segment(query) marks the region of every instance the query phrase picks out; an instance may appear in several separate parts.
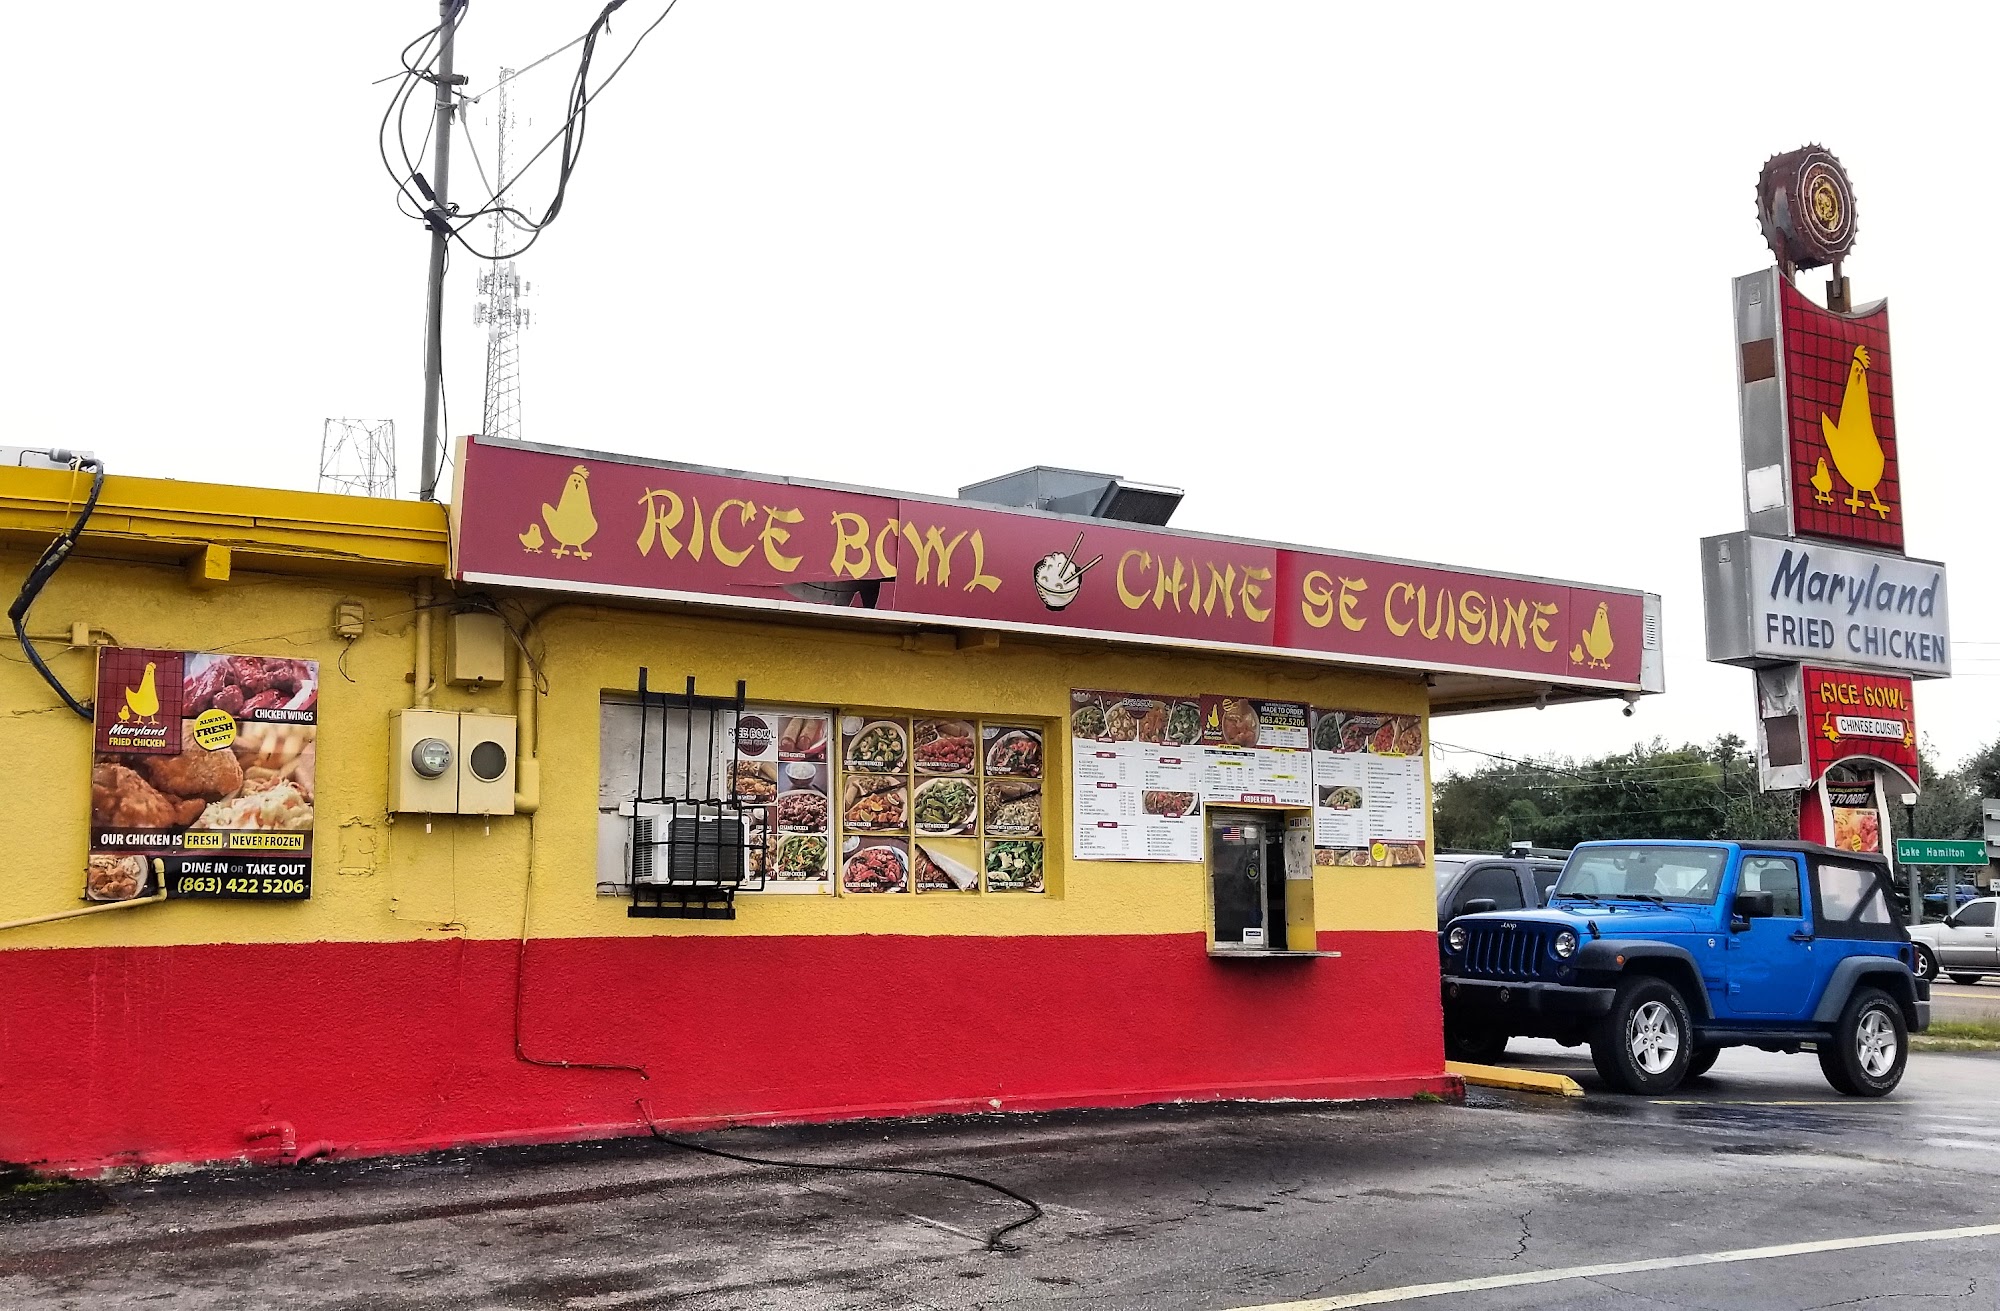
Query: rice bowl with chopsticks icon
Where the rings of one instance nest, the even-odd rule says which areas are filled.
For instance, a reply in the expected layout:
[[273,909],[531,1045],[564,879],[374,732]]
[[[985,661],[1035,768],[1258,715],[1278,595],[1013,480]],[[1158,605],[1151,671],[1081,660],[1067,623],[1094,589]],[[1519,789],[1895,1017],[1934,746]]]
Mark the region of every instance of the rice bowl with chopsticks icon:
[[1034,571],[1035,588],[1046,607],[1054,612],[1064,610],[1079,594],[1083,573],[1103,560],[1101,554],[1079,566],[1075,561],[1084,541],[1080,532],[1070,552],[1053,552],[1037,561]]

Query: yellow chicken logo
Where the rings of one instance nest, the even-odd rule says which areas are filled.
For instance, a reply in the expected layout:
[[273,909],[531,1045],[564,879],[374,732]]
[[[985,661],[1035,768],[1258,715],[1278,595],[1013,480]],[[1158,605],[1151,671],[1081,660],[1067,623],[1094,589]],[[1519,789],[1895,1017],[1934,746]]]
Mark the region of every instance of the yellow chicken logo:
[[577,465],[568,477],[558,502],[554,507],[544,502],[541,508],[542,524],[531,523],[518,537],[527,553],[539,553],[544,543],[541,527],[544,523],[557,544],[551,554],[557,558],[573,554],[579,559],[588,560],[591,554],[584,548],[599,529],[591,506],[587,481],[589,474],[587,466]]
[[1610,626],[1607,603],[1599,602],[1592,624],[1583,631],[1580,642],[1574,646],[1569,654],[1572,664],[1592,668],[1610,669],[1609,658],[1615,648]]
[[[1823,436],[1837,470],[1852,490],[1845,501],[1853,515],[1865,507],[1861,497],[1865,492],[1868,499],[1866,506],[1886,520],[1894,507],[1881,502],[1875,491],[1884,473],[1886,456],[1874,430],[1867,381],[1870,359],[1866,347],[1855,346],[1838,418],[1821,413]],[[1831,504],[1831,484],[1822,461],[1813,483],[1817,490],[1815,500]]]
[[159,705],[156,683],[156,663],[148,662],[145,666],[141,681],[136,688],[125,689],[123,693],[126,704],[118,710],[118,719],[122,722],[129,722],[136,716],[140,723],[157,724]]

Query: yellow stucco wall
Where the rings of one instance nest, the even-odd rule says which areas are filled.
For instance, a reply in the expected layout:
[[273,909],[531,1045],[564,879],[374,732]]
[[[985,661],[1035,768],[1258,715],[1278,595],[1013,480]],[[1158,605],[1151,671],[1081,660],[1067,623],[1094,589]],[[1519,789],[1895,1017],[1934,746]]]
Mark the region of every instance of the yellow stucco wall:
[[[599,703],[603,692],[633,689],[638,666],[649,666],[656,685],[676,686],[691,672],[705,692],[727,692],[742,677],[754,701],[1064,720],[1070,687],[1124,688],[1159,694],[1226,693],[1386,712],[1425,713],[1421,684],[1284,663],[1004,638],[996,649],[909,651],[902,636],[564,603],[540,619],[549,689],[540,709],[541,810],[537,817],[421,819],[386,814],[389,714],[410,702],[415,601],[403,580],[330,575],[324,558],[287,574],[238,571],[220,588],[192,590],[180,564],[77,558],[64,568],[33,610],[31,632],[56,635],[78,621],[108,630],[123,645],[295,656],[322,662],[313,898],[299,903],[179,901],[4,932],[0,950],[76,945],[512,937],[521,931],[532,841],[535,936],[919,933],[1056,934],[1202,932],[1207,921],[1202,865],[1076,862],[1067,858],[1065,759],[1052,732],[1048,824],[1052,895],[742,896],[736,921],[631,920],[623,900],[595,895]],[[10,860],[0,883],[0,922],[79,907],[89,801],[90,732],[40,681],[7,636],[0,658],[0,752],[12,784],[0,794],[0,823]],[[1319,929],[1426,929],[1435,922],[1430,870],[1323,869],[1315,875],[1314,911]],[[88,698],[94,661],[57,643],[42,648],[71,690]],[[439,707],[512,712],[512,687],[470,692],[440,686]],[[332,615],[343,599],[365,604],[368,630],[341,661]],[[0,551],[0,586],[10,598],[32,555]],[[535,611],[551,599],[521,597]]]

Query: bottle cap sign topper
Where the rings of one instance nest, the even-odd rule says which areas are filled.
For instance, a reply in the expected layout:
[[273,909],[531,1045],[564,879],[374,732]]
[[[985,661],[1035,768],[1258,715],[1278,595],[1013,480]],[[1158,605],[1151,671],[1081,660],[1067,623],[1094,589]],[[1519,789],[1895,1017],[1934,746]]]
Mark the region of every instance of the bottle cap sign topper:
[[1765,238],[1788,278],[1800,270],[1841,262],[1853,246],[1856,230],[1856,214],[1852,186],[1839,161],[1821,146],[1812,145],[1770,158],[1764,165],[1757,189],[1758,213]]

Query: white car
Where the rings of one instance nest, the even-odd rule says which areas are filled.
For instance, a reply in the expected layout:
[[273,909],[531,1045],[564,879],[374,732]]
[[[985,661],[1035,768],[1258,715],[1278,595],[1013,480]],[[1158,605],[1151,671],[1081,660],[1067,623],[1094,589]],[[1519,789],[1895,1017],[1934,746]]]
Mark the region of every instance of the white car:
[[1942,973],[1961,985],[1975,983],[1984,975],[2000,975],[2000,938],[1996,938],[1996,908],[2000,908],[2000,898],[1988,897],[1968,902],[1941,920],[1908,927],[1909,936],[1916,947],[1915,972],[1918,978],[1929,982]]

